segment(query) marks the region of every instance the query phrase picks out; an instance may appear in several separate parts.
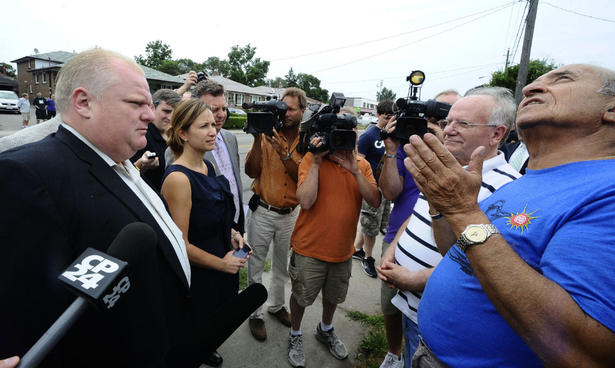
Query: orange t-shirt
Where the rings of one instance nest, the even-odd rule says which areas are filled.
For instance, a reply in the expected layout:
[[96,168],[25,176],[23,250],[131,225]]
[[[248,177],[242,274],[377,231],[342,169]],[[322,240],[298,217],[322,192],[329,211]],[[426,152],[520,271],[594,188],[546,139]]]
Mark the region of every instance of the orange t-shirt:
[[[356,180],[350,172],[328,159],[324,159],[319,168],[318,192],[316,201],[309,210],[301,209],[291,238],[291,248],[299,254],[328,262],[338,263],[348,260],[354,252],[354,243],[362,202],[362,197]],[[299,167],[298,178],[298,187],[304,182],[313,158],[312,153],[306,153]],[[375,188],[376,183],[369,164],[364,158],[357,157],[359,170]]]

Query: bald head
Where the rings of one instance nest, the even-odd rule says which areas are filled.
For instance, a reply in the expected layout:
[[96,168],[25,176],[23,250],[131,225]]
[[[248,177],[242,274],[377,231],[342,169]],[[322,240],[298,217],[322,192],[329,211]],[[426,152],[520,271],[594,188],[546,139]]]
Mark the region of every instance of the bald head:
[[57,110],[60,113],[65,113],[71,102],[73,91],[77,88],[81,87],[87,89],[90,94],[96,98],[100,99],[105,89],[119,81],[116,71],[116,66],[124,66],[137,72],[144,76],[143,70],[132,60],[112,51],[97,48],[82,52],[70,59],[62,68],[58,76],[55,93]]

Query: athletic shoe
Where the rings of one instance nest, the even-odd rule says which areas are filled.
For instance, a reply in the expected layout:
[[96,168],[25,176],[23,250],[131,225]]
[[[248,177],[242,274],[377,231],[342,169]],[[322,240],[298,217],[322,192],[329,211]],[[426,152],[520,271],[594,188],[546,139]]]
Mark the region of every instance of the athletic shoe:
[[403,368],[404,366],[404,362],[401,358],[390,352],[387,352],[387,355],[386,355],[384,360],[380,366],[380,368]]
[[375,259],[372,257],[368,257],[362,260],[362,266],[364,271],[369,277],[376,278],[377,276],[377,272],[375,268]]
[[330,353],[336,358],[340,360],[347,358],[348,354],[345,344],[336,336],[332,327],[330,331],[323,331],[319,323],[316,330],[316,339],[324,344],[328,346]]
[[294,335],[289,334],[288,359],[290,363],[293,367],[301,367],[301,368],[305,367],[305,356],[302,344],[302,335],[292,336]]
[[360,260],[363,260],[365,257],[365,253],[363,249],[356,250],[352,257],[353,258]]

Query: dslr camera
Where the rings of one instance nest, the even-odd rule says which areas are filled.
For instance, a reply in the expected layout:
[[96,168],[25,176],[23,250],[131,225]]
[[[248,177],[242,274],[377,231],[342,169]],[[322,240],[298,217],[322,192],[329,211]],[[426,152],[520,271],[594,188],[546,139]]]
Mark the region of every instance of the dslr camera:
[[411,135],[417,135],[422,138],[428,130],[427,126],[428,118],[432,117],[438,120],[445,119],[452,105],[445,103],[436,101],[432,99],[425,101],[420,101],[420,89],[425,78],[424,72],[418,70],[413,72],[405,79],[411,83],[407,98],[401,98],[396,101],[393,108],[397,122],[395,129],[390,134],[383,128],[380,134],[382,139],[389,137],[397,140],[401,143],[407,143]]
[[203,81],[207,80],[208,78],[208,74],[203,71],[197,73],[197,83]]
[[285,102],[274,99],[273,100],[250,103],[243,103],[242,106],[245,109],[254,109],[259,111],[253,112],[248,112],[246,124],[243,129],[246,133],[253,134],[263,133],[270,136],[273,136],[273,129],[279,132],[282,127],[288,107]]
[[[356,133],[354,129],[357,125],[356,117],[348,115],[337,115],[345,103],[346,99],[343,93],[335,92],[331,96],[329,105],[317,105],[309,108],[311,115],[308,119],[303,121],[300,126],[300,141],[297,150],[303,154],[309,151],[313,153],[328,151],[332,152],[346,150],[353,150],[356,145]],[[316,147],[310,143],[312,139],[318,137],[321,139],[322,145]]]

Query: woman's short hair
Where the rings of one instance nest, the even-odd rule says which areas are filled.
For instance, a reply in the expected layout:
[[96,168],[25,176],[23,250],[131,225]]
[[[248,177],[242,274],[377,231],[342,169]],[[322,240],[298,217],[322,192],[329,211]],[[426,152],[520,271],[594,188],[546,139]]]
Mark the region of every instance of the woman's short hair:
[[180,131],[187,131],[196,119],[204,112],[211,109],[211,107],[198,99],[189,99],[179,103],[174,110],[171,119],[170,126],[167,128],[166,133],[168,137],[167,143],[173,154],[176,159],[183,153],[184,146],[184,142],[180,136]]

